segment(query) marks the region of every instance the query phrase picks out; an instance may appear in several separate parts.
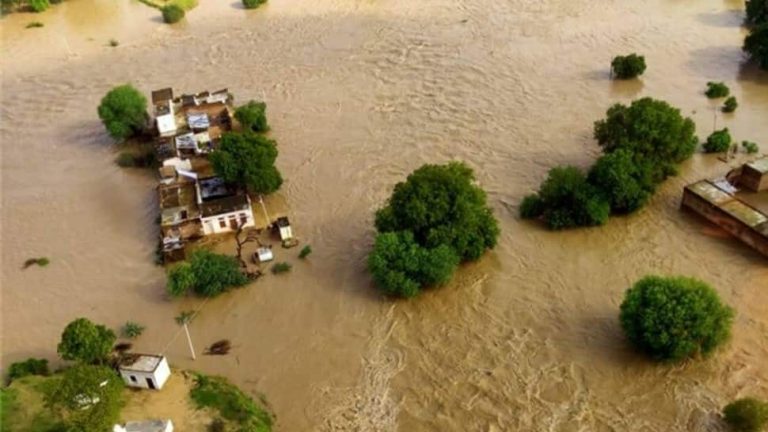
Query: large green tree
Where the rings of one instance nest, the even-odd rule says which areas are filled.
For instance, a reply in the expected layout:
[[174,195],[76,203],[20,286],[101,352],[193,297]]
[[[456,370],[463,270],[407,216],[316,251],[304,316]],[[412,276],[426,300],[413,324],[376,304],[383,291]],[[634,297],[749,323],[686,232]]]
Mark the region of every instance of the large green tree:
[[639,281],[627,291],[621,307],[620,318],[621,325],[629,340],[639,349],[654,358],[660,360],[681,360],[699,354],[708,354],[728,339],[734,314],[732,309],[722,303],[716,291],[704,282],[692,278],[648,276]]
[[649,162],[635,160],[632,153],[624,149],[620,149],[610,153],[606,154],[599,158],[588,174],[588,180],[602,195],[609,202],[612,213],[621,214],[630,213],[642,207],[654,192],[653,173],[653,168]]
[[745,39],[743,48],[758,65],[763,69],[768,70],[768,23],[764,23],[754,28],[751,32]]
[[130,84],[125,84],[114,88],[107,93],[102,100],[98,108],[98,114],[107,130],[112,137],[118,140],[123,140],[142,131],[145,128],[147,120],[147,100],[143,95]]
[[205,249],[200,249],[191,253],[188,263],[182,263],[169,270],[167,286],[167,291],[173,296],[181,296],[191,288],[196,294],[206,297],[214,297],[235,287],[241,286],[247,283],[247,278],[241,271],[239,261],[235,258],[227,255],[217,254]]
[[768,24],[768,0],[746,0],[746,12],[747,22],[754,25]]
[[85,318],[78,318],[67,325],[62,334],[57,350],[62,359],[67,360],[72,360],[88,364],[98,363],[103,362],[111,351],[116,338],[115,333],[111,330],[102,325],[98,325]]
[[218,149],[209,156],[215,172],[227,182],[239,184],[246,187],[251,193],[266,194],[271,193],[279,189],[283,181],[280,173],[275,166],[275,162],[278,155],[278,151],[275,142],[263,136],[251,132],[241,133],[230,132],[223,135]]
[[266,115],[266,105],[264,102],[252,101],[235,109],[235,117],[245,130],[249,130],[255,132],[265,132],[269,130]]
[[44,398],[46,405],[59,414],[64,418],[67,426],[67,431],[76,432],[102,432],[111,431],[113,426],[118,422],[123,400],[122,394],[123,386],[122,380],[110,367],[89,365],[77,365],[67,369],[59,376],[51,378],[46,386]]

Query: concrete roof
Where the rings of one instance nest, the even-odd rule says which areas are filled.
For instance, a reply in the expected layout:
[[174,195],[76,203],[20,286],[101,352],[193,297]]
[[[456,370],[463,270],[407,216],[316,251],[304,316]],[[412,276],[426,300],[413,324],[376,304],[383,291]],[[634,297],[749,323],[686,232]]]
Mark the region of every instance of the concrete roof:
[[768,158],[763,158],[747,163],[746,165],[754,169],[762,174],[764,174],[768,173]]
[[154,372],[164,357],[159,355],[145,354],[135,354],[134,357],[130,357],[126,358],[124,363],[121,363],[119,370],[145,372]]

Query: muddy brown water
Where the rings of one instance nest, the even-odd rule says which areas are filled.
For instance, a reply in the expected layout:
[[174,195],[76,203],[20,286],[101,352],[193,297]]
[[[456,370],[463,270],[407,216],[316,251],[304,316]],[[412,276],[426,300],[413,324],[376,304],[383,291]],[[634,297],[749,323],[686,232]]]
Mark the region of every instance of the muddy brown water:
[[[715,156],[694,155],[642,211],[599,228],[553,233],[515,217],[520,199],[539,184],[551,166],[568,163],[587,167],[599,152],[591,137],[591,126],[611,104],[647,95],[667,100],[695,119],[702,138],[713,129],[713,106],[701,95],[706,80],[725,80],[741,103],[735,115],[717,117],[718,126],[727,125],[738,139],[754,140],[768,148],[768,76],[742,64],[742,1],[433,0],[385,0],[273,1],[258,11],[244,11],[235,0],[205,1],[177,26],[161,25],[156,11],[129,0],[69,0],[40,15],[16,14],[0,19],[2,35],[2,363],[33,356],[52,358],[62,326],[81,315],[117,328],[128,319],[148,326],[136,348],[167,353],[174,365],[225,375],[248,390],[266,393],[278,416],[279,430],[390,431],[722,431],[716,412],[725,402],[742,395],[768,396],[768,269],[766,260],[736,241],[713,234],[709,225],[678,210],[682,184],[728,170]],[[151,263],[156,230],[152,174],[115,167],[115,153],[94,109],[109,87],[130,81],[146,92],[168,85],[185,92],[229,87],[238,100],[265,99],[286,182],[282,190],[300,235],[315,251],[307,262],[299,262],[292,251],[282,256],[296,265],[292,274],[267,277],[249,287],[204,303],[195,299],[171,302],[163,296],[164,273]],[[364,267],[372,236],[372,215],[396,182],[422,163],[462,159],[475,168],[503,229],[499,246],[479,262],[464,266],[449,285],[410,301],[388,301],[377,296]],[[646,273],[691,275],[709,281],[738,312],[729,346],[710,359],[676,366],[656,366],[633,353],[621,336],[616,313],[626,287]],[[230,339],[235,347],[228,356],[190,358],[172,317],[203,305],[202,313],[190,327],[198,350],[219,339]],[[650,68],[639,82],[612,83],[607,68],[613,54],[634,52],[645,54]],[[20,270],[27,257],[49,256],[49,267]],[[32,19],[46,23],[44,28],[24,30]]]

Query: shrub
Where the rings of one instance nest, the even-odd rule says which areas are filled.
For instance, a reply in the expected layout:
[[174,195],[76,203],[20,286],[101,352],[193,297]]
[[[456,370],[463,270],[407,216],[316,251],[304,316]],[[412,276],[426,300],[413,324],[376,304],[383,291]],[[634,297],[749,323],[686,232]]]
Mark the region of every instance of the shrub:
[[169,295],[173,297],[178,297],[187,293],[195,284],[195,277],[190,264],[185,262],[171,267],[168,272],[167,279],[166,289]]
[[127,321],[123,326],[121,331],[124,337],[132,339],[139,337],[146,328],[140,324],[136,323],[137,322]]
[[114,332],[102,325],[95,324],[85,318],[79,318],[67,324],[61,336],[61,340],[57,347],[57,351],[63,360],[72,360],[88,364],[98,363],[103,362],[111,351],[116,338]]
[[707,89],[704,94],[710,99],[726,97],[729,95],[730,91],[728,87],[722,82],[707,82]]
[[176,23],[183,19],[185,15],[184,9],[177,5],[172,3],[162,7],[161,10],[164,22],[170,24]]
[[768,23],[768,0],[746,0],[746,19],[748,23],[755,25],[759,25]]
[[67,431],[106,431],[111,429],[118,420],[123,400],[123,380],[110,368],[105,366],[77,365],[67,369],[59,376],[55,377],[46,383],[44,398],[46,405],[62,415],[66,419],[68,426]]
[[115,39],[110,39],[109,44],[109,46],[114,47],[120,46],[119,45],[119,41],[118,41]]
[[723,129],[718,131],[713,132],[707,139],[703,146],[706,153],[717,153],[724,152],[730,149],[732,140],[731,136],[727,127]]
[[582,171],[575,167],[567,166],[550,169],[547,179],[541,186],[537,196],[543,210],[541,216],[550,229],[562,229],[575,227],[603,225],[607,220],[610,212],[610,207],[608,203],[593,186],[588,183]]
[[310,245],[305,245],[301,250],[298,255],[300,259],[304,259],[312,253],[312,249]]
[[26,27],[27,29],[32,28],[40,28],[44,26],[44,24],[40,22],[36,21],[33,21],[26,25]]
[[602,156],[591,169],[588,175],[588,182],[596,187],[608,202],[613,213],[623,214],[630,213],[642,207],[648,200],[654,191],[653,174],[653,169],[649,164],[635,161],[632,154],[628,150],[621,149]]
[[748,141],[743,141],[742,143],[742,147],[743,147],[746,153],[751,154],[757,153],[759,151],[759,147],[756,143]]
[[30,258],[26,260],[23,266],[23,270],[33,265],[37,265],[41,267],[45,267],[45,266],[49,265],[50,261],[48,258],[44,257],[39,257],[41,258]]
[[48,360],[44,359],[28,358],[27,360],[20,362],[16,362],[11,364],[8,370],[8,379],[11,381],[27,376],[34,375],[39,375],[46,376],[50,374],[48,366]]
[[190,397],[198,408],[211,408],[217,411],[223,418],[236,423],[240,426],[239,431],[270,432],[274,419],[272,415],[263,404],[258,404],[245,393],[222,377],[208,376],[201,374],[197,374],[194,387],[190,392]]
[[692,278],[647,276],[639,281],[627,291],[621,307],[620,318],[621,325],[630,342],[643,352],[658,360],[680,360],[699,354],[707,355],[729,338],[733,315],[732,308],[722,304],[718,295],[708,284]]
[[42,12],[49,8],[50,4],[48,0],[27,0],[30,7],[34,12]]
[[275,162],[278,155],[278,151],[275,142],[263,136],[248,132],[243,134],[231,132],[223,135],[218,149],[211,154],[209,158],[216,174],[228,182],[237,184],[247,187],[250,192],[257,194],[267,194],[278,190],[283,181],[282,176],[275,166]]
[[169,270],[166,288],[170,295],[176,297],[187,293],[190,289],[200,296],[209,297],[214,297],[235,287],[242,286],[247,282],[247,278],[240,270],[240,264],[236,258],[226,255],[216,254],[207,250],[201,249],[195,251],[190,254],[189,262],[176,265]]
[[741,398],[729,404],[724,408],[723,413],[724,418],[733,431],[738,432],[762,432],[768,424],[768,402],[753,398]]
[[98,108],[98,113],[107,130],[112,137],[119,140],[125,139],[142,131],[146,124],[147,115],[146,111],[147,103],[146,98],[137,90],[129,84],[125,84],[114,88],[107,93],[102,100]]
[[764,23],[754,28],[744,41],[743,50],[748,53],[753,61],[757,62],[762,69],[768,70],[768,23]]
[[247,9],[253,9],[258,8],[261,4],[266,3],[266,0],[242,0],[243,6]]
[[545,210],[544,204],[541,198],[536,194],[529,194],[524,197],[520,205],[519,212],[521,217],[525,219],[533,219],[538,218],[542,216]]
[[235,112],[235,117],[244,129],[256,132],[265,132],[269,130],[266,115],[266,105],[264,102],[250,101],[248,103],[237,108]]
[[292,269],[292,265],[290,263],[284,262],[281,262],[274,264],[271,269],[273,274],[278,274],[288,272]]
[[738,103],[735,97],[731,96],[726,99],[722,108],[722,111],[726,113],[731,113],[735,111],[738,106]]
[[618,79],[631,79],[643,74],[646,69],[646,65],[644,56],[639,56],[634,53],[626,56],[616,56],[613,60],[611,64],[612,71]]

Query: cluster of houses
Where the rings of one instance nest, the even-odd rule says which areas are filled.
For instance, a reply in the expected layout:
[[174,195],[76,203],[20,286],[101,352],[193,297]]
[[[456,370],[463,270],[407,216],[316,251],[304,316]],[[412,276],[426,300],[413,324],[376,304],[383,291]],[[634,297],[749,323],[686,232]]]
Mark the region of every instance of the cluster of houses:
[[[156,153],[161,165],[159,169],[160,181],[158,191],[163,256],[168,261],[183,259],[185,246],[188,242],[205,236],[236,231],[240,228],[257,227],[253,200],[243,188],[228,184],[216,176],[208,160],[208,155],[215,151],[224,132],[232,130],[234,109],[233,98],[227,89],[175,97],[172,88],[153,91],[151,95],[157,139],[155,146]],[[262,202],[258,202],[263,216],[263,228],[279,221],[271,221]],[[282,218],[281,224],[287,224],[287,219]]]

